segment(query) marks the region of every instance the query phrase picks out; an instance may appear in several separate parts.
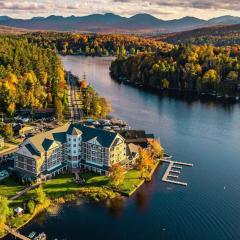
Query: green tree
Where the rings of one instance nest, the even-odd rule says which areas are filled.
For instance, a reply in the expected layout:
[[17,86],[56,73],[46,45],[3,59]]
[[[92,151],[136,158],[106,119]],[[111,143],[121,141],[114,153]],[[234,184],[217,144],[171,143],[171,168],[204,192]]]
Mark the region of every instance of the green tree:
[[9,202],[7,198],[3,196],[0,196],[0,231],[3,231],[3,228],[6,222],[7,218],[7,217],[10,213]]
[[28,201],[27,205],[27,209],[30,214],[32,214],[33,213],[35,209],[35,204],[36,206],[35,201],[31,200],[29,201]]
[[58,121],[62,121],[64,117],[63,114],[63,106],[61,100],[57,99],[55,99],[55,116]]
[[238,79],[238,73],[235,71],[230,71],[228,75],[227,74],[227,79],[234,81],[237,81]]
[[36,199],[38,203],[43,204],[44,204],[46,200],[47,200],[46,195],[44,191],[42,186],[38,187],[35,191],[36,195]]

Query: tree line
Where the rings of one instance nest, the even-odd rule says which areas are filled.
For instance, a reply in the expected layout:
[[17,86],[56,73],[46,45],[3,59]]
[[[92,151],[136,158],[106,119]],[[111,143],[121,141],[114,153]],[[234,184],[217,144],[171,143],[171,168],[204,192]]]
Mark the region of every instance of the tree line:
[[49,48],[61,54],[66,55],[74,55],[97,56],[119,56],[134,55],[138,53],[145,52],[154,52],[158,49],[169,48],[169,44],[149,39],[126,35],[106,34],[108,35],[100,34],[89,34],[67,33],[58,33],[54,32],[48,33],[42,32],[33,33],[22,36],[27,39],[29,43],[34,43],[40,46],[45,48]]
[[125,81],[145,87],[150,87],[159,90],[167,89],[184,91],[188,91],[200,93],[209,93],[230,94],[232,95],[239,94],[240,86],[239,82],[240,78],[240,46],[224,47],[216,47],[208,45],[197,46],[189,44],[180,44],[165,52],[159,51],[155,53],[146,53],[122,59],[116,59],[111,65],[110,69],[112,77],[120,81]]
[[80,81],[80,86],[79,99],[81,103],[81,109],[83,112],[85,116],[90,116],[96,118],[106,118],[108,114],[112,111],[111,103],[105,98],[99,95],[94,89],[90,84],[89,86],[84,76],[84,80]]

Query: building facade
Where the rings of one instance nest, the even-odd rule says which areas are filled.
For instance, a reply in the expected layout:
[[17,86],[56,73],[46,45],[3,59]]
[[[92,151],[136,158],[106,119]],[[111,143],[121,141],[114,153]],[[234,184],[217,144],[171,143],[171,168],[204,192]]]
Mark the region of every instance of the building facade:
[[96,172],[100,174],[108,174],[109,168],[116,163],[120,163],[124,164],[128,160],[125,139],[117,133],[85,126],[81,124],[67,124],[63,126],[41,134],[36,135],[26,140],[15,154],[15,170],[19,172],[23,175],[27,175],[38,178],[47,177],[51,177],[66,170],[85,169]]

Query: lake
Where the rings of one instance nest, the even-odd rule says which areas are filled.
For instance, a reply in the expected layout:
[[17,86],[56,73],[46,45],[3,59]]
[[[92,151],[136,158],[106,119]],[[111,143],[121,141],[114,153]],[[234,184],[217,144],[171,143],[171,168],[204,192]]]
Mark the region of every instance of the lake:
[[132,128],[143,129],[159,137],[163,146],[178,161],[193,163],[195,167],[191,168],[184,167],[179,178],[189,184],[185,187],[163,183],[161,179],[166,168],[166,165],[161,166],[155,174],[152,182],[144,185],[133,197],[122,202],[115,202],[107,206],[99,204],[77,202],[73,205],[63,205],[54,215],[42,215],[24,228],[21,232],[28,234],[32,231],[45,232],[49,239],[69,239],[73,240],[84,239],[144,240],[149,239],[187,240],[192,239],[196,240],[211,239],[223,240],[240,239],[240,136],[240,105],[224,105],[212,102],[203,102],[197,101],[189,102],[172,98],[164,97],[113,81],[109,76],[109,66],[112,59],[106,58],[98,58],[71,56],[61,57],[65,68],[81,78],[86,72],[87,80],[101,94],[110,100],[114,110],[112,114],[128,122]]

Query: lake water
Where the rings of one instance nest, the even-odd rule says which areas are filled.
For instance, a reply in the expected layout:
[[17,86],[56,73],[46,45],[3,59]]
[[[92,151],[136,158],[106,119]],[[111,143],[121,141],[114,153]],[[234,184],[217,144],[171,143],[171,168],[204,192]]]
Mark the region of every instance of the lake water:
[[183,168],[180,179],[188,183],[187,187],[178,186],[164,183],[160,180],[167,166],[161,166],[155,174],[152,182],[144,185],[133,197],[109,207],[97,204],[78,203],[74,205],[66,205],[60,208],[57,214],[42,216],[24,228],[22,232],[28,234],[33,230],[38,232],[43,231],[48,235],[48,239],[69,239],[73,240],[84,239],[144,240],[149,239],[188,240],[201,240],[205,239],[218,240],[240,239],[240,128],[240,105],[223,105],[214,103],[188,102],[160,96],[126,85],[115,82],[109,76],[110,59],[104,58],[88,58],[73,56],[67,56],[62,58],[66,70],[70,70],[81,78],[85,72],[87,77],[87,81],[92,84],[97,91],[111,101],[114,110],[113,115],[125,120],[134,128],[144,129],[160,138],[166,150],[173,155],[176,160],[195,164],[193,168]]

